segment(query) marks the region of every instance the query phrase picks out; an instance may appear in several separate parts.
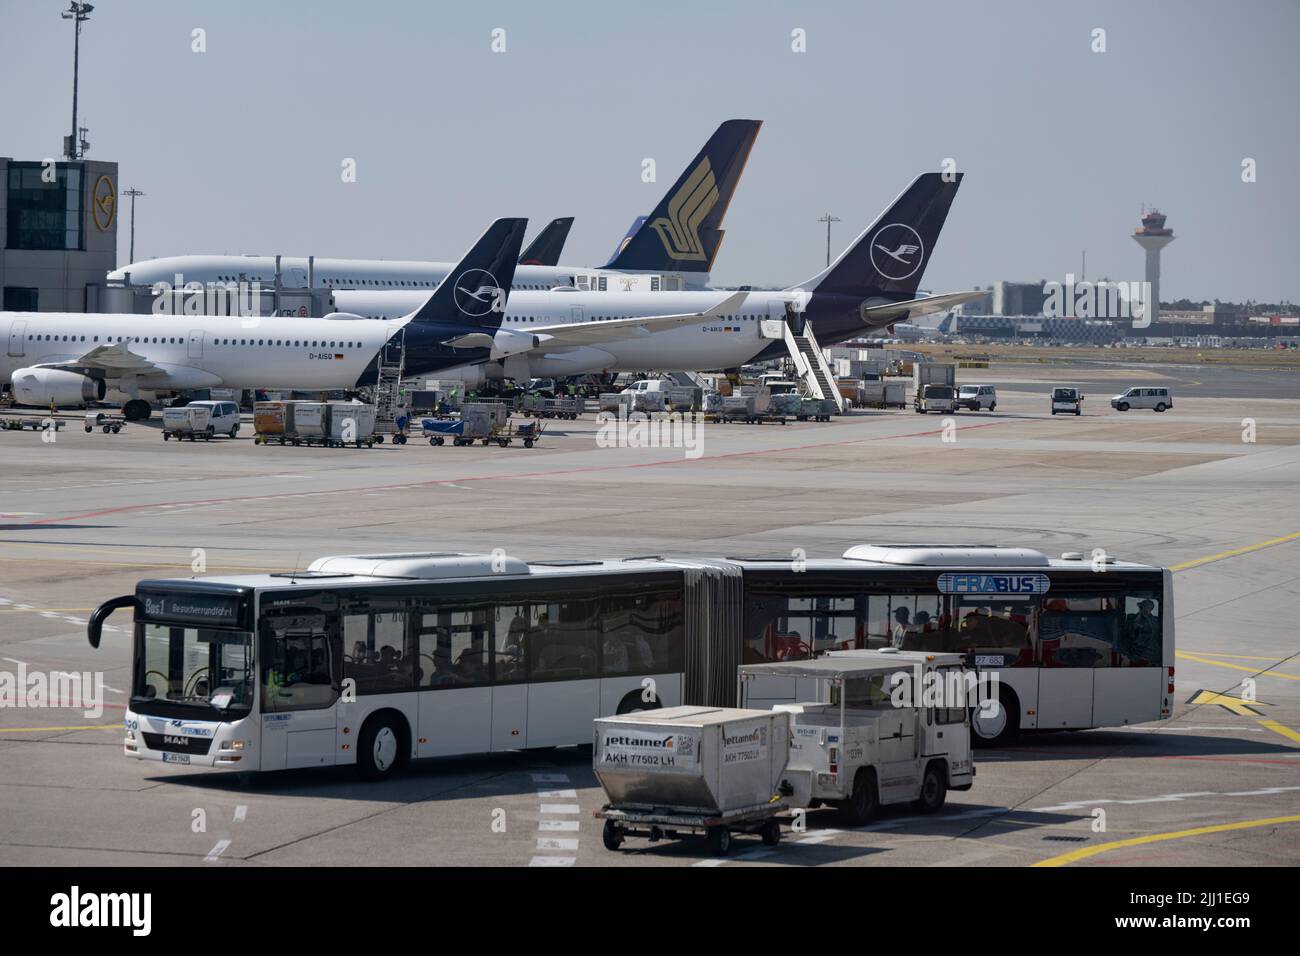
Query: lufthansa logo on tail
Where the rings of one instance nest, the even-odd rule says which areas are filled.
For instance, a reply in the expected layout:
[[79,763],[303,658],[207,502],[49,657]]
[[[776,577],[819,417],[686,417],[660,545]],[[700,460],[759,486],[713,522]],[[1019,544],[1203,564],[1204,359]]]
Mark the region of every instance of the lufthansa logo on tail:
[[481,269],[468,269],[456,278],[454,286],[454,299],[461,312],[471,317],[481,317],[493,311],[503,312],[505,296],[493,274]]
[[668,255],[672,258],[681,260],[704,261],[708,257],[699,234],[700,226],[718,200],[719,192],[709,161],[706,156],[690,174],[668,204],[668,217],[659,217],[651,222],[650,226],[659,236]]
[[907,279],[917,271],[925,257],[923,241],[914,228],[901,223],[893,223],[881,228],[871,239],[870,253],[872,265],[880,275],[888,279],[897,280]]

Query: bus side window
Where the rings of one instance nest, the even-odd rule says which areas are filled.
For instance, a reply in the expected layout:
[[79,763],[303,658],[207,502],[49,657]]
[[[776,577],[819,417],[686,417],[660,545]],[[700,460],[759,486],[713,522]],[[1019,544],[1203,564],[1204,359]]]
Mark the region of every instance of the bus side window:
[[418,687],[426,688],[479,686],[491,682],[488,656],[490,648],[489,620],[492,610],[488,609],[425,612],[418,616],[419,627],[416,669]]
[[683,611],[680,596],[672,593],[610,595],[601,601],[601,673],[606,676],[660,673],[677,670],[681,666],[675,649],[682,644]]
[[357,695],[400,692],[414,689],[414,670],[413,655],[407,645],[407,612],[403,610],[386,610],[368,614],[344,614],[345,676],[355,680]]
[[530,680],[574,680],[598,677],[598,620],[595,600],[582,599],[548,604],[538,614],[537,626],[529,637],[527,651]]
[[1116,597],[1112,595],[1079,595],[1055,596],[1049,593],[1042,601],[1040,616],[1040,650],[1042,667],[1098,668],[1114,666],[1118,663],[1121,617]]
[[1161,666],[1163,659],[1163,639],[1160,612],[1160,596],[1156,593],[1135,592],[1125,596],[1124,620],[1121,629],[1118,647],[1119,666]]

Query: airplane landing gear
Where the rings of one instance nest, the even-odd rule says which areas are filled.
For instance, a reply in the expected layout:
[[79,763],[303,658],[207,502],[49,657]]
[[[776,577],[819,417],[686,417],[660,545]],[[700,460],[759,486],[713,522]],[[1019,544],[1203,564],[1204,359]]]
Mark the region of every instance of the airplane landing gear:
[[125,403],[123,410],[123,415],[127,421],[144,421],[151,417],[152,411],[149,402],[141,399],[133,399]]

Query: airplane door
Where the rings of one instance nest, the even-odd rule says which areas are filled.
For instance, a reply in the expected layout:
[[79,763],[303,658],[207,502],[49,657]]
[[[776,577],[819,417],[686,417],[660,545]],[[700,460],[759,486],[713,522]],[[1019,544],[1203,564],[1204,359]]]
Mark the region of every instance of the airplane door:
[[584,322],[584,307],[577,306],[573,306],[571,310],[571,321],[576,324]]
[[192,330],[189,332],[188,347],[188,357],[191,359],[203,359],[204,330]]
[[22,357],[25,353],[25,332],[27,325],[27,320],[14,320],[11,325],[8,349],[8,357]]

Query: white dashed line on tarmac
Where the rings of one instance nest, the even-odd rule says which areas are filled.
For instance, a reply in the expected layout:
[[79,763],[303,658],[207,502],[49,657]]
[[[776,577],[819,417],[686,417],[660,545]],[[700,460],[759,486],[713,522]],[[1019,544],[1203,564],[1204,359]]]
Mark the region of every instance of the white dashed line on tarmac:
[[216,862],[220,856],[230,845],[232,841],[228,839],[222,839],[215,844],[204,859],[205,862]]
[[[529,865],[541,867],[562,867],[575,865],[579,841],[577,837],[568,838],[547,836],[537,838],[537,851],[557,851],[568,855],[539,855],[531,858]],[[541,802],[539,806],[538,832],[551,833],[561,832],[576,833],[581,829],[579,820],[555,819],[560,816],[576,816],[581,812],[577,803],[555,803]],[[549,773],[534,773],[530,776],[537,787],[538,800],[552,800],[576,797],[576,790],[568,787],[555,787],[556,784],[571,784],[568,774]]]

